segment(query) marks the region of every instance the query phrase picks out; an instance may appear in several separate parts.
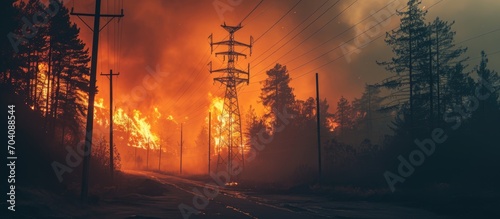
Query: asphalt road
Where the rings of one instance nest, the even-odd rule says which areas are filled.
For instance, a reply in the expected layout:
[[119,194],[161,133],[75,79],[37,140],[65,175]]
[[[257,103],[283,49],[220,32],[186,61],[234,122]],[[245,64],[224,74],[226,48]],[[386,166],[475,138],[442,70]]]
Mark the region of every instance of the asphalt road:
[[[218,193],[214,192],[216,187],[208,187],[207,192],[213,192],[211,198],[207,198],[203,190],[206,184],[198,181],[158,173],[142,171],[125,171],[130,174],[143,175],[161,183],[169,193],[159,196],[137,196],[125,197],[119,201],[108,201],[108,203],[113,202],[121,207],[113,207],[115,214],[106,216],[120,218],[253,218],[330,218],[362,218],[366,219],[379,218],[389,219],[412,218],[424,218],[428,219],[439,218],[444,218],[426,210],[404,207],[389,203],[353,202],[336,202],[320,197],[301,195],[268,195],[251,191],[243,191],[230,187],[218,187]],[[182,214],[179,205],[186,213]]]

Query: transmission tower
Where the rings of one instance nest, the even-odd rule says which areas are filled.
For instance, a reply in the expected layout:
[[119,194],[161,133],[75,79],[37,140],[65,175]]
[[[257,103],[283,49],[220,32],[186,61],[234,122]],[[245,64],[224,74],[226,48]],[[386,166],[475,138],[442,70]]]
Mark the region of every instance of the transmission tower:
[[227,68],[212,70],[212,62],[209,63],[210,69],[210,73],[220,73],[220,75],[213,80],[219,82],[226,87],[223,108],[221,116],[224,122],[220,126],[220,137],[219,146],[216,150],[218,155],[216,171],[226,166],[227,171],[233,171],[233,162],[239,162],[240,166],[244,164],[244,151],[241,126],[241,120],[238,102],[237,86],[243,83],[249,84],[250,64],[247,71],[237,69],[235,66],[238,57],[242,56],[246,58],[246,54],[235,51],[235,46],[246,47],[250,49],[250,56],[252,52],[253,39],[250,35],[250,44],[239,42],[234,39],[234,33],[242,28],[241,23],[237,26],[229,26],[224,23],[222,26],[229,34],[229,39],[225,41],[213,42],[212,35],[209,36],[211,49],[212,54],[215,45],[226,45],[228,51],[216,52],[214,56],[222,55],[227,62]]

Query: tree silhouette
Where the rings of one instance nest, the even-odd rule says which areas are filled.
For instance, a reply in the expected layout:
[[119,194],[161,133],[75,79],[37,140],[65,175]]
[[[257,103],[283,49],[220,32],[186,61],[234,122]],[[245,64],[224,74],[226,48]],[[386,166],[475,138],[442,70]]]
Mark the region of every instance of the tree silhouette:
[[[66,135],[73,135],[72,139],[76,139],[79,132],[82,117],[86,114],[85,102],[88,91],[89,64],[90,58],[84,43],[79,37],[79,28],[70,21],[69,10],[56,0],[50,4],[59,4],[57,13],[44,15],[43,20],[39,13],[45,11],[47,6],[39,0],[28,0],[15,4],[11,1],[2,2],[4,11],[1,15],[8,25],[8,29],[2,29],[9,40],[2,43],[2,61],[7,60],[8,64],[2,65],[0,70],[3,83],[8,83],[13,91],[23,96],[25,102],[34,110],[42,114],[45,120],[43,126],[53,138],[56,133],[60,135],[63,143]],[[26,24],[26,18],[31,18],[37,15],[40,21]]]
[[[396,103],[400,107],[404,105],[409,107],[409,117],[410,123],[413,123],[415,94],[417,94],[421,85],[421,78],[427,68],[425,68],[420,64],[427,56],[428,52],[426,44],[427,28],[425,21],[426,12],[420,6],[422,0],[409,0],[405,11],[397,12],[397,15],[401,17],[401,22],[400,27],[387,34],[385,41],[392,49],[394,56],[390,61],[376,62],[380,65],[385,66],[386,70],[397,75],[391,81],[396,83],[388,83],[394,86],[386,86],[396,91],[397,96],[403,101]],[[410,103],[408,105],[402,104],[406,102]]]
[[380,129],[386,128],[385,122],[389,116],[388,117],[388,112],[381,111],[382,105],[385,98],[380,96],[381,91],[380,87],[372,85],[366,85],[365,90],[359,99],[357,98],[352,101],[352,106],[356,116],[355,121],[356,125],[361,133],[364,133],[365,137],[373,141],[375,137],[375,133],[377,130],[380,134]]
[[264,85],[261,89],[261,93],[260,98],[263,104],[267,111],[264,115],[264,119],[270,120],[274,123],[278,122],[274,114],[273,110],[276,110],[282,113],[285,109],[288,113],[292,113],[294,107],[295,101],[295,96],[293,93],[293,89],[289,85],[291,79],[287,70],[286,67],[279,64],[277,64],[271,69],[267,71],[266,70],[267,78],[264,82]]
[[479,77],[478,82],[483,86],[480,92],[485,92],[489,93],[488,98],[480,103],[478,111],[481,115],[482,120],[487,123],[488,117],[497,116],[499,112],[500,106],[498,102],[499,96],[500,77],[497,72],[493,71],[488,68],[488,59],[486,54],[483,50],[481,53],[481,61],[479,65],[475,67],[475,71]]
[[0,18],[4,21],[2,24],[2,28],[0,28],[0,35],[7,36],[8,40],[5,38],[0,41],[0,57],[1,55],[0,64],[0,80],[4,85],[10,83],[10,77],[19,65],[18,57],[14,48],[13,47],[12,43],[16,41],[14,34],[18,27],[18,22],[14,22],[20,17],[20,12],[19,8],[14,6],[15,0],[6,0],[0,2]]
[[[257,142],[254,142],[260,132],[261,136],[263,134],[268,134],[267,132],[267,128],[263,119],[258,117],[256,113],[254,108],[250,105],[249,109],[245,117],[246,122],[245,123],[246,127],[246,131],[244,132],[245,138],[248,142],[246,144],[252,147],[254,147],[257,145],[253,145]],[[253,141],[251,140],[254,139]]]
[[429,93],[430,103],[430,118],[431,122],[437,119],[437,123],[434,125],[440,125],[441,118],[446,108],[446,101],[452,99],[453,94],[465,95],[461,89],[457,89],[452,83],[457,80],[462,80],[466,81],[467,73],[464,72],[465,66],[464,62],[469,58],[462,57],[467,50],[466,48],[459,47],[454,44],[454,38],[457,33],[451,29],[455,22],[442,21],[438,16],[433,22],[428,24],[430,37],[429,48],[429,85],[430,89]]
[[336,121],[338,125],[337,127],[338,131],[341,136],[348,130],[354,128],[354,122],[355,116],[352,105],[350,103],[347,99],[342,96],[339,100],[337,104],[337,109],[335,113],[334,114],[335,121]]

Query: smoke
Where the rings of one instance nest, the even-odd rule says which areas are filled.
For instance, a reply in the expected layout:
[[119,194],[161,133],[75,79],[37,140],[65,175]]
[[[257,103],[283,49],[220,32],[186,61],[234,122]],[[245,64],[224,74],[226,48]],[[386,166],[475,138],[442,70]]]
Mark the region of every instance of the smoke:
[[[220,56],[216,58],[210,51],[208,36],[212,33],[214,41],[222,41],[228,34],[221,26],[220,11],[214,5],[215,1],[224,7],[222,16],[228,25],[236,25],[258,4],[259,0],[226,1],[222,0],[210,1],[182,0],[150,0],[148,1],[124,1],[124,18],[120,19],[120,29],[115,19],[101,31],[100,36],[98,73],[108,73],[111,68],[121,74],[114,82],[114,94],[116,100],[123,100],[123,96],[130,96],[133,89],[141,85],[148,74],[147,67],[158,67],[169,74],[154,88],[145,93],[137,105],[137,109],[144,113],[151,112],[156,106],[163,115],[171,115],[180,123],[184,123],[186,144],[194,146],[196,137],[205,121],[212,96],[224,97],[224,88],[212,80],[218,74],[209,74],[207,63],[212,61],[214,69],[227,64]],[[259,40],[254,44],[252,57],[238,59],[238,68],[245,69],[250,62],[251,80],[249,85],[242,85],[239,96],[241,114],[245,115],[244,109],[252,104],[260,114],[263,110],[259,101],[261,82],[266,76],[265,71],[270,68],[277,62],[286,65],[292,78],[291,84],[298,99],[304,99],[315,95],[315,85],[314,72],[320,72],[320,96],[327,99],[332,107],[342,94],[349,99],[360,96],[365,83],[375,83],[387,76],[383,69],[375,64],[375,60],[384,60],[390,57],[390,51],[381,39],[362,49],[360,54],[353,57],[353,62],[346,62],[341,49],[332,50],[352,38],[365,24],[358,26],[356,31],[349,31],[331,40],[331,39],[369,15],[372,10],[381,8],[391,1],[380,0],[367,2],[359,1],[350,6],[353,1],[342,1],[328,10],[336,1],[328,1],[323,8],[317,8],[325,1],[315,2],[303,1]],[[236,33],[236,40],[249,44],[250,35],[256,39],[266,31],[298,1],[265,1],[242,23],[243,28]],[[438,14],[442,13],[451,21],[456,15],[446,11],[445,4],[450,5],[458,11],[465,8],[478,10],[488,6],[463,0],[458,3],[441,3],[430,14],[432,19]],[[105,98],[104,104],[109,106],[109,84],[106,78],[98,76],[98,98]],[[70,17],[81,29],[81,37],[90,49],[92,33],[76,16]],[[93,13],[95,1],[75,1],[75,12]],[[120,1],[109,0],[102,3],[102,13],[120,13]],[[458,32],[470,34],[468,21],[461,24],[457,21]],[[393,18],[390,26],[382,28],[381,32],[387,31],[397,25],[399,18]],[[484,15],[483,21],[499,15]],[[101,28],[106,23],[108,18],[101,18]],[[92,24],[92,18],[83,18],[88,24]],[[434,4],[437,0],[428,0],[424,4]],[[496,1],[482,0],[487,3],[498,4]],[[114,106],[119,107],[126,103],[117,102]],[[225,47],[218,47],[215,51],[224,51]],[[240,49],[238,51],[248,54],[249,50]],[[335,20],[331,19],[343,12]],[[309,16],[318,9],[314,15]],[[324,45],[317,47],[327,41]],[[478,48],[489,48],[484,46]]]

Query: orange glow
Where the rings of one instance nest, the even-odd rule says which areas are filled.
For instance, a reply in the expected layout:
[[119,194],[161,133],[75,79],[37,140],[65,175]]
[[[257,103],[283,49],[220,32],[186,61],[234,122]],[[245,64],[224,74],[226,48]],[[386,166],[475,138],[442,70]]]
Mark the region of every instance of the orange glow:
[[[116,131],[116,137],[124,140],[123,145],[145,149],[149,148],[157,151],[160,147],[160,135],[159,133],[162,127],[157,125],[162,119],[170,121],[177,124],[173,116],[169,115],[163,118],[158,107],[154,107],[152,111],[153,112],[145,113],[135,108],[131,113],[127,113],[123,108],[116,108],[113,115],[114,129]],[[109,128],[109,110],[104,105],[104,100],[101,98],[97,98],[94,105],[94,122],[101,127],[104,132]]]
[[[47,101],[47,96],[50,82],[47,76],[48,71],[48,67],[47,63],[38,63],[38,70],[36,82],[36,95],[39,102],[39,104],[41,112],[45,113],[47,111],[47,107],[51,107],[46,105]],[[34,109],[34,106],[32,106],[32,109]]]
[[[225,98],[214,96],[209,92],[209,97],[212,98],[209,108],[210,112],[212,112],[213,119],[215,115],[216,120],[212,120],[212,130],[214,142],[215,143],[214,148],[214,155],[221,152],[225,151],[224,143],[225,139],[224,135],[221,136],[221,130],[228,128],[230,119],[228,113],[223,115],[224,99]],[[249,149],[243,143],[240,147],[246,153]],[[247,142],[243,134],[244,130],[242,128],[242,142]],[[208,116],[205,119],[207,126],[208,124]],[[234,122],[236,119],[235,115],[231,120]],[[233,133],[233,137],[237,137],[237,133]],[[244,121],[244,117],[242,115],[241,120]],[[235,130],[237,128],[236,125],[233,125]]]
[[[222,112],[224,104],[224,99],[220,97],[215,96],[215,98],[210,92],[208,97],[212,97],[211,102],[209,107],[209,111],[211,112],[213,116],[212,118],[216,118],[217,119],[212,121],[212,133],[214,133],[213,137],[215,145],[214,146],[214,154],[216,154],[222,150],[221,145],[224,138],[220,136],[220,129],[225,127],[227,123],[226,124],[226,120],[224,120],[222,116]],[[205,120],[207,125],[208,127],[208,118],[207,116]]]
[[[221,143],[225,140],[220,137],[220,127],[229,126],[229,117],[221,115],[224,103],[224,87],[212,80],[217,74],[210,74],[206,64],[212,61],[214,69],[221,68],[227,65],[227,60],[210,53],[210,46],[207,37],[212,34],[214,41],[224,40],[228,32],[219,26],[225,21],[228,25],[236,25],[241,21],[245,8],[253,8],[256,2],[246,1],[234,11],[225,13],[225,20],[221,21],[215,11],[206,9],[213,7],[211,2],[202,2],[194,4],[172,1],[161,3],[154,1],[145,2],[128,4],[129,15],[119,21],[123,28],[122,39],[119,43],[121,50],[108,42],[115,42],[107,34],[103,34],[100,46],[99,64],[96,72],[120,72],[113,85],[115,102],[114,117],[116,144],[138,148],[146,148],[149,142],[151,149],[160,147],[169,154],[170,160],[179,158],[180,124],[183,123],[184,153],[193,153],[192,157],[183,159],[192,163],[205,158],[207,154],[206,147],[202,147],[197,144],[197,138],[203,126],[208,127],[208,111],[212,116],[212,156],[223,150]],[[282,40],[291,29],[298,25],[297,21],[312,13],[313,8],[303,8],[279,23],[285,29],[273,28],[268,32],[269,20],[277,20],[292,6],[284,1],[265,2],[243,25],[235,39],[248,44],[250,35],[256,38],[266,33],[260,40],[256,41],[250,57],[248,49],[236,48],[237,51],[249,55],[245,60],[242,56],[237,67],[244,70],[250,64],[250,83],[238,87],[238,98],[244,134],[246,110],[251,105],[260,116],[265,112],[259,97],[262,81],[267,78],[266,72],[277,63],[286,65],[292,79],[290,86],[294,88],[295,98],[304,100],[314,95],[315,87],[313,72],[325,72],[321,77],[321,83],[333,81],[331,86],[321,86],[321,96],[327,98],[331,103],[342,95],[349,97],[359,93],[362,88],[352,88],[350,74],[345,73],[347,64],[342,58],[317,70],[316,68],[342,56],[342,51],[338,49],[320,58],[318,56],[339,45],[348,39],[341,37],[306,54],[306,52],[324,42],[344,28],[343,24],[337,26],[335,21],[307,43],[300,42],[314,31],[308,31],[291,41],[293,35]],[[107,108],[109,108],[109,81],[106,77],[97,77],[98,97],[103,97]],[[95,122],[100,121],[101,127],[109,127],[109,109],[96,113]],[[91,46],[92,38],[91,31],[81,30],[81,39]],[[76,5],[82,9],[91,8],[94,3],[83,1]],[[80,26],[85,26],[77,17],[70,18]],[[116,27],[110,24],[105,30],[113,32]],[[242,145],[245,153],[250,149],[247,145]],[[166,129],[163,123],[169,123],[172,128]],[[220,46],[217,51],[223,51],[227,48]],[[108,130],[104,129],[102,133],[106,136]]]
[[329,131],[333,132],[339,125],[333,118],[329,117],[328,119],[327,117],[327,126],[329,129]]

